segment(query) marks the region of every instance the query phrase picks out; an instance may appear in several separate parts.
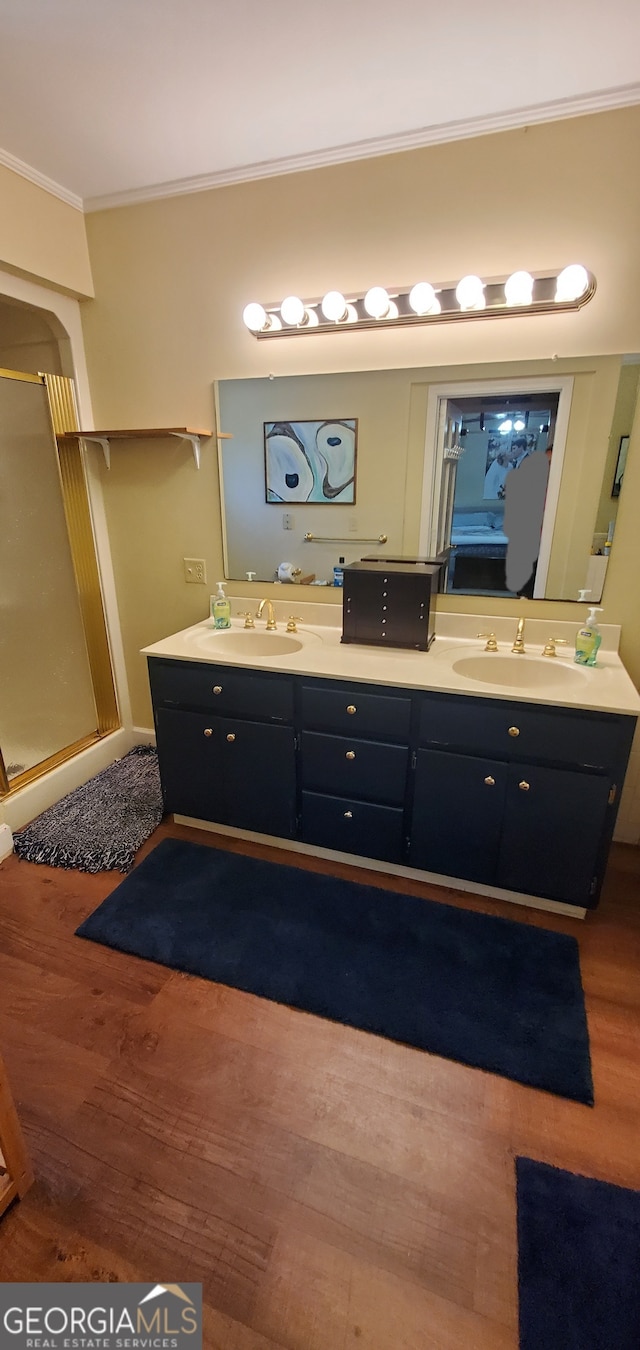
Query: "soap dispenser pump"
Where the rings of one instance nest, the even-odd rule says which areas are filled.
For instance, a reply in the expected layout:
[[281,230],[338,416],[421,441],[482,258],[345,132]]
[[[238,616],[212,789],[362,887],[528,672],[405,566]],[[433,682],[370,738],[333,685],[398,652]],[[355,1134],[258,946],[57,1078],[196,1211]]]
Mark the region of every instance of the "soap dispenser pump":
[[601,642],[601,635],[596,618],[597,614],[603,612],[601,608],[594,606],[590,606],[586,623],[579,628],[576,635],[575,654],[574,659],[576,663],[588,666],[595,666],[598,652]]

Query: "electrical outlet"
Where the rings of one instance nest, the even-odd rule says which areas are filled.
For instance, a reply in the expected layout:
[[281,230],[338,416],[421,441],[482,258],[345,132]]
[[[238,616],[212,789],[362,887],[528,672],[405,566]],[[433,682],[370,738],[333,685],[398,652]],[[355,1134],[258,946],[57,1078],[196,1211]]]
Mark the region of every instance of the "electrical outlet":
[[348,518],[348,529],[350,533],[356,533],[358,528],[357,521],[357,517],[353,515]]
[[292,530],[294,526],[294,519],[292,513],[283,513],[282,520],[282,525],[284,530]]
[[183,558],[184,574],[184,578],[187,583],[200,584],[206,584],[207,580],[206,562],[204,559],[190,558]]

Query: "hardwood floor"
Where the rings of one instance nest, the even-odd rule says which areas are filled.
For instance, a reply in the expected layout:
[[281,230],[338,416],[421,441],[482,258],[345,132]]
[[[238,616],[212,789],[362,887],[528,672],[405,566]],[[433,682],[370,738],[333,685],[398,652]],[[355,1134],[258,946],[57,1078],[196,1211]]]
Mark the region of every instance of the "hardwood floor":
[[[0,1044],[37,1179],[33,1189],[0,1220],[0,1280],[198,1280],[203,1286],[207,1350],[516,1350],[517,1318],[514,1157],[518,1153],[640,1189],[640,854],[632,848],[616,846],[600,908],[583,923],[373,873],[340,869],[345,876],[575,934],[580,944],[591,1041],[596,1104],[593,1109],[76,939],[74,928],[122,880],[118,873],[91,875],[27,864],[12,856],[0,867]],[[164,824],[141,851],[141,857],[166,833],[328,872],[335,865]]]

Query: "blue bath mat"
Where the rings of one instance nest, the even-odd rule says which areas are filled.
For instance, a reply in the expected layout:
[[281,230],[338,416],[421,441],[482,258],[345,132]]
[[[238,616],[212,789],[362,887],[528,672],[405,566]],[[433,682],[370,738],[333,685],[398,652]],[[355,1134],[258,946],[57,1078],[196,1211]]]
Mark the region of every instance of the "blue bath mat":
[[593,1103],[588,1037],[576,939],[548,930],[193,843],[167,839],[161,842],[78,929],[78,935],[129,953],[355,1027],[588,1104]]
[[520,1156],[516,1161],[517,1185],[520,1350],[637,1350],[640,1345],[640,1192],[577,1175]]

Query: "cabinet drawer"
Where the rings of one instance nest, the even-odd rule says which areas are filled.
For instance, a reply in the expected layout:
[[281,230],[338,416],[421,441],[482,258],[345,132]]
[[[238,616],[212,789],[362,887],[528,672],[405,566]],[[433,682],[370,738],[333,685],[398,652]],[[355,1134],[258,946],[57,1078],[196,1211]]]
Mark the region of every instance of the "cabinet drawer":
[[516,701],[505,702],[469,697],[427,697],[422,700],[419,725],[419,745],[451,749],[462,752],[484,754],[507,759],[544,760],[551,763],[609,771],[618,763],[626,745],[628,718],[595,714],[581,710],[544,708]]
[[403,854],[403,813],[402,809],[376,805],[334,796],[302,792],[302,839],[306,842],[339,851],[394,862],[401,862]]
[[407,697],[367,692],[367,686],[345,687],[322,687],[303,683],[301,697],[303,726],[319,730],[326,730],[349,735],[380,738],[408,742],[411,712],[411,699]]
[[267,721],[289,722],[293,720],[293,680],[283,676],[242,671],[235,667],[216,665],[202,662],[186,664],[149,659],[150,679],[154,703],[170,707],[210,709],[217,714],[249,717]]
[[408,748],[372,741],[367,741],[303,731],[301,741],[302,788],[401,806],[405,795],[408,759]]

